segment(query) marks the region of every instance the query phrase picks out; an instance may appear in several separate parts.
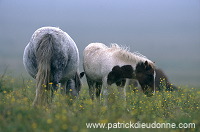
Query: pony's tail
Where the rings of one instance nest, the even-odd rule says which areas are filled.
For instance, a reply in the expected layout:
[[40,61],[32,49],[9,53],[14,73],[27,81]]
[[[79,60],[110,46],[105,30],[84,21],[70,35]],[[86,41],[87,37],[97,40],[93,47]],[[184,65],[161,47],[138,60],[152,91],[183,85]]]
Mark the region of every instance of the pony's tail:
[[49,83],[50,85],[51,75],[51,62],[53,47],[54,40],[52,35],[50,34],[45,34],[41,40],[39,42],[36,48],[36,55],[38,67],[38,71],[36,75],[36,95],[35,99],[33,103],[34,106],[39,105],[44,105],[48,104],[51,100],[51,93],[50,95],[51,90],[49,89],[51,89]]

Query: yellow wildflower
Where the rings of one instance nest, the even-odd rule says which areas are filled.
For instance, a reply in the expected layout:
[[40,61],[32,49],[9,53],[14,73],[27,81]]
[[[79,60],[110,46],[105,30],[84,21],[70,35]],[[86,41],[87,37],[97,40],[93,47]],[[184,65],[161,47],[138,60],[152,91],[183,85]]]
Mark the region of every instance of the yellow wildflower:
[[47,123],[50,124],[53,122],[52,119],[47,119]]

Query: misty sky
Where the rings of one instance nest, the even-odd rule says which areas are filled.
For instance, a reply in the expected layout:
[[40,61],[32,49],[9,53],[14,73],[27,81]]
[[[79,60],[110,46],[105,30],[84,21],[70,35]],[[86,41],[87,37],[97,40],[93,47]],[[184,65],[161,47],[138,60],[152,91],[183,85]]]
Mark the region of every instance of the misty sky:
[[162,68],[172,81],[179,84],[186,84],[184,83],[199,85],[200,73],[199,67],[200,63],[200,9],[200,0],[36,0],[32,1],[24,0],[0,0],[0,75],[7,65],[11,71],[25,72],[22,62],[22,57],[24,48],[30,40],[31,36],[35,30],[43,26],[54,26],[59,27],[70,35],[76,43],[80,53],[81,61],[83,49],[91,42],[102,42],[108,45],[111,43],[115,43],[129,47],[131,51],[138,51],[152,60],[156,62],[157,66]]

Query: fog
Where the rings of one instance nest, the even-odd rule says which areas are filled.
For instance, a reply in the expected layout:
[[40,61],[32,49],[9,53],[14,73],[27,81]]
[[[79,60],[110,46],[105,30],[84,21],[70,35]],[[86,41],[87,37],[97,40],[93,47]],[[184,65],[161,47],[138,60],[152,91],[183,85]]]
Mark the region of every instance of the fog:
[[131,52],[137,51],[146,56],[156,63],[157,67],[162,68],[169,78],[172,83],[179,85],[200,86],[200,72],[199,68],[200,62],[200,0],[120,0],[102,0],[98,1],[92,0],[38,0],[31,1],[23,0],[0,0],[0,75],[4,72],[7,66],[9,74],[17,76],[19,75],[28,76],[23,66],[22,59],[24,49],[35,30],[43,26],[52,26],[59,27],[70,35],[76,43],[80,53],[81,62],[80,63],[80,72],[82,69],[82,53],[84,48],[91,42],[101,42],[107,45],[111,43],[116,43],[120,45],[129,47]]

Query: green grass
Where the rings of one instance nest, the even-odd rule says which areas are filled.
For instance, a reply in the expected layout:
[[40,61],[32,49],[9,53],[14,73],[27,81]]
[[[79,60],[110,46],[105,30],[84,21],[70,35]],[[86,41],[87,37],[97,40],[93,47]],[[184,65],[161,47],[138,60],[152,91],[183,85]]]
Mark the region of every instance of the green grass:
[[[88,94],[88,87],[84,85],[77,99],[70,99],[61,95],[57,92],[50,107],[33,108],[32,103],[35,96],[35,82],[31,80],[27,80],[22,78],[13,78],[8,76],[0,77],[0,132],[10,132],[17,131],[24,132],[31,131],[46,132],[79,131],[83,132],[92,131],[106,131],[106,128],[92,129],[86,128],[86,123],[126,123],[132,122],[133,123],[139,122],[144,123],[152,123],[156,121],[158,123],[195,123],[195,129],[182,129],[178,128],[172,129],[148,129],[150,131],[196,131],[200,131],[200,88],[181,87],[181,90],[174,92],[157,92],[153,97],[147,97],[142,93],[138,91],[133,92],[131,91],[127,92],[127,102],[125,106],[123,99],[118,95],[120,95],[113,86],[113,93],[109,97],[109,101],[107,106],[97,101],[91,101],[91,100]],[[134,128],[130,129],[113,129],[108,130],[111,131],[146,131],[147,129],[139,129]]]

